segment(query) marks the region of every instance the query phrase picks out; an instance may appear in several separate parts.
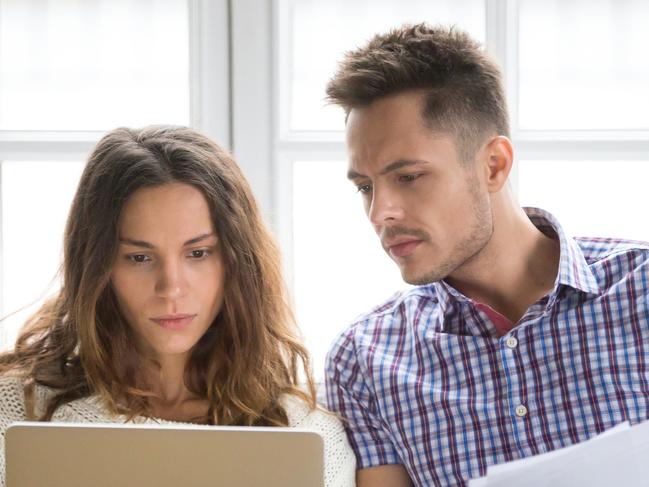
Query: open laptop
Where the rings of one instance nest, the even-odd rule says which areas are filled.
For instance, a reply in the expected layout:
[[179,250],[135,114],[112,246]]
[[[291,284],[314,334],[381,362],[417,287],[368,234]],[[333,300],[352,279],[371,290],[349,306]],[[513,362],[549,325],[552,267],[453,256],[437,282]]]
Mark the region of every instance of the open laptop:
[[6,487],[116,487],[172,487],[206,487],[211,486],[262,487],[324,487],[324,457],[323,440],[317,433],[290,428],[230,427],[188,425],[80,424],[22,422],[11,425],[6,431]]

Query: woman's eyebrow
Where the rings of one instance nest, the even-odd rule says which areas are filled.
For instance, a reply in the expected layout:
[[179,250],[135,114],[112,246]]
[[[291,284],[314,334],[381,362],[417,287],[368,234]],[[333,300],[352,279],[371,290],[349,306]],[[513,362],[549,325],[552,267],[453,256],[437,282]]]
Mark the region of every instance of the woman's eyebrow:
[[[119,241],[120,243],[127,244],[132,246],[150,249],[154,249],[155,245],[146,241],[133,239],[129,238],[120,238]],[[205,233],[187,240],[183,245],[184,246],[192,245],[198,243],[216,235],[212,232],[208,232],[210,233]]]
[[205,233],[193,238],[189,240],[184,243],[184,246],[192,245],[196,243],[198,243],[211,237],[215,237],[215,234],[212,232],[208,232],[210,233]]
[[141,247],[149,249],[151,249],[155,248],[155,246],[149,242],[127,238],[120,238],[118,243],[125,244],[137,247]]

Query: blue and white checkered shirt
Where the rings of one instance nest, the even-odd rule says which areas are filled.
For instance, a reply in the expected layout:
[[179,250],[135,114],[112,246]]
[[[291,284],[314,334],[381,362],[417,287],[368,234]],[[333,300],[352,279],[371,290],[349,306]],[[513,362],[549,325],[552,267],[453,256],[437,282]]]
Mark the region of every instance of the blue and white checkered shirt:
[[501,336],[489,312],[442,281],[404,291],[354,322],[336,341],[327,359],[327,396],[329,407],[346,419],[350,441],[357,455],[358,468],[398,463],[404,465],[416,485],[456,486],[485,474],[488,466],[558,449],[587,439],[622,421],[638,422],[649,419],[649,244],[611,239],[573,239],[566,236],[553,216],[539,209],[525,209],[530,219],[541,231],[560,240],[560,267],[553,291],[528,309],[517,325]]

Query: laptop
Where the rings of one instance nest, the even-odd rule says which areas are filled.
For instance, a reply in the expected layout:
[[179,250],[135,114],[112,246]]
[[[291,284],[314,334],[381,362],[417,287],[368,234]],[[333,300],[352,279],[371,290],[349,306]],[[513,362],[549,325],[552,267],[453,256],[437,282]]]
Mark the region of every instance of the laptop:
[[318,433],[291,428],[201,426],[195,425],[90,424],[22,422],[11,425],[7,430],[5,442],[6,487],[147,487],[207,487],[212,486],[261,487],[324,487],[324,453],[323,440]]

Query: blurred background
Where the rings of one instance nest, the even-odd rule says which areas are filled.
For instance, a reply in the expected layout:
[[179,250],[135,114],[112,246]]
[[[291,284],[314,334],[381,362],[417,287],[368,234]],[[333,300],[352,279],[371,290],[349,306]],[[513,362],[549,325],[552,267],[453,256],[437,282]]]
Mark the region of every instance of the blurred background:
[[511,181],[522,205],[543,207],[554,213],[574,236],[612,236],[649,240],[648,198],[649,162],[649,2],[642,0],[65,0],[0,0],[0,316],[11,315],[1,323],[0,348],[10,347],[23,320],[44,297],[55,292],[65,218],[85,160],[94,143],[112,127],[166,123],[196,127],[233,152],[251,182],[268,221],[282,247],[287,277],[301,328],[314,358],[316,377],[321,380],[324,357],[330,343],[351,319],[405,286],[395,265],[384,254],[364,215],[360,199],[346,179],[343,112],[324,103],[324,89],[344,51],[355,48],[376,33],[407,22],[453,24],[471,34],[502,63],[505,76],[517,161]]

